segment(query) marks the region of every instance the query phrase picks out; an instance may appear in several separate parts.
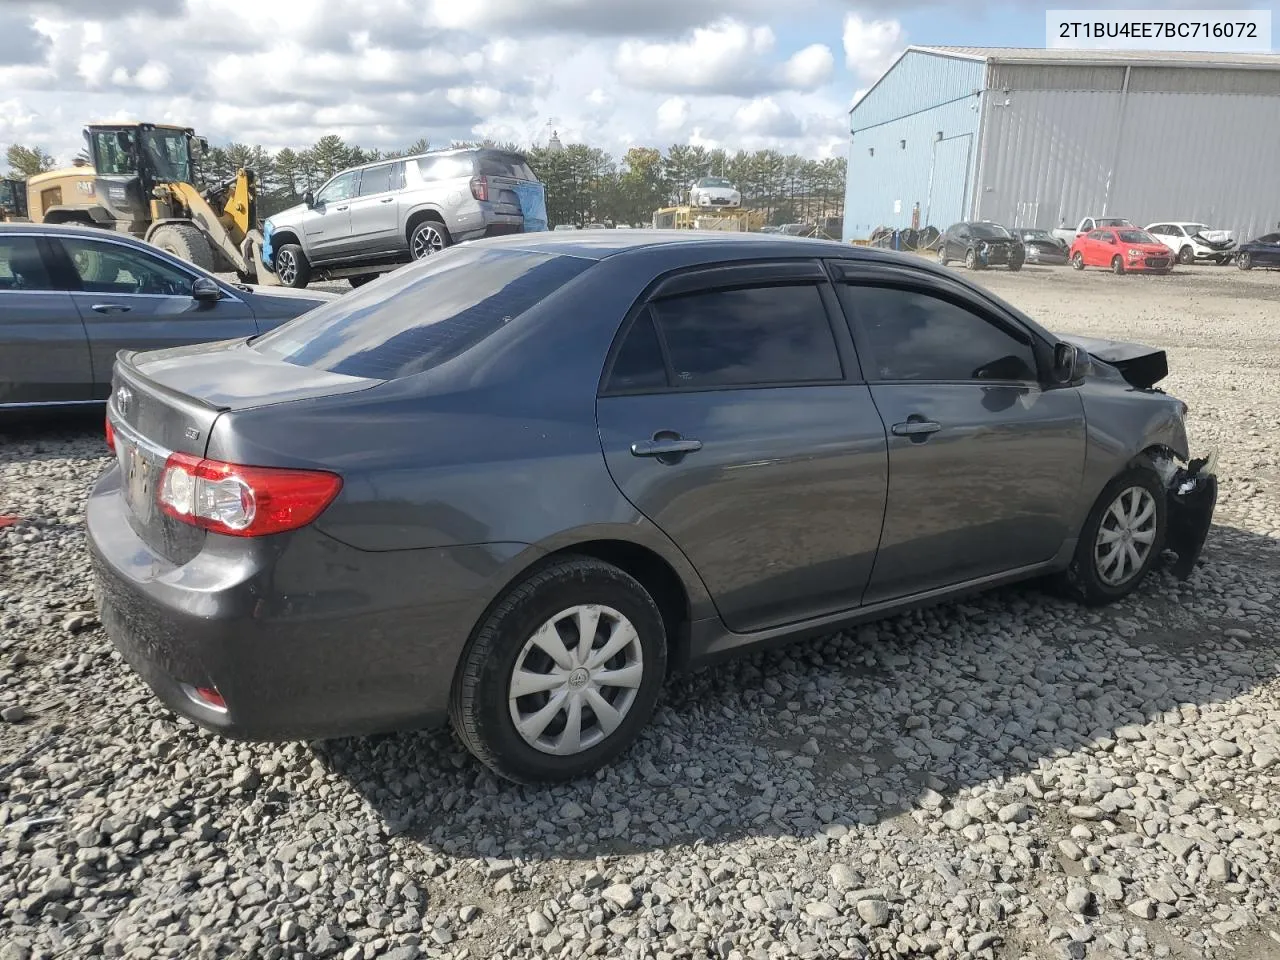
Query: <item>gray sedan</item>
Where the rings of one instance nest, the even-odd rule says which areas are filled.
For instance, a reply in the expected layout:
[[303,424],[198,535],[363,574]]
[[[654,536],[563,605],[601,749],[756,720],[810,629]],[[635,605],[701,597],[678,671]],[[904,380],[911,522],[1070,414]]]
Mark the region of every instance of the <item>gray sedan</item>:
[[1183,577],[1198,557],[1216,501],[1216,481],[1204,460],[1189,460],[1183,402],[1152,388],[1167,372],[1164,353],[1139,346],[1063,340],[986,291],[920,260],[828,242],[739,233],[575,231],[476,241],[435,254],[254,340],[120,356],[106,423],[118,463],[98,481],[86,508],[104,626],[124,656],[172,709],[228,736],[266,740],[354,735],[450,720],[473,754],[501,775],[523,782],[581,777],[620,754],[649,720],[667,672],[782,639],[814,635],[971,590],[1044,575],[1085,604],[1109,603],[1134,591],[1168,546]]
[[270,293],[223,281],[140,240],[99,229],[5,223],[0,226],[0,410],[102,403],[109,394],[112,365],[119,349],[149,349],[253,336],[335,298],[335,294],[278,289]]

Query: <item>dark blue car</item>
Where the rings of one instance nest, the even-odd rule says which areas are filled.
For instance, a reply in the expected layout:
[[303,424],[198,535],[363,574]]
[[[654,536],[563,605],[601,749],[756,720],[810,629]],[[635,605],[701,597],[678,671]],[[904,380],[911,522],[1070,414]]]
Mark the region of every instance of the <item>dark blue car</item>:
[[1264,235],[1254,240],[1241,244],[1236,250],[1236,263],[1240,270],[1250,270],[1255,267],[1280,269],[1280,232]]

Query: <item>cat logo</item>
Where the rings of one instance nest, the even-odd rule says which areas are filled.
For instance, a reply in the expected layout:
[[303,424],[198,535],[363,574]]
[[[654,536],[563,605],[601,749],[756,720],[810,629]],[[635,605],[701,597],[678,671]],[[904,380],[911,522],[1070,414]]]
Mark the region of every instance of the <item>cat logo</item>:
[[94,194],[94,186],[92,181],[83,180],[77,182],[77,188],[79,192],[91,196]]

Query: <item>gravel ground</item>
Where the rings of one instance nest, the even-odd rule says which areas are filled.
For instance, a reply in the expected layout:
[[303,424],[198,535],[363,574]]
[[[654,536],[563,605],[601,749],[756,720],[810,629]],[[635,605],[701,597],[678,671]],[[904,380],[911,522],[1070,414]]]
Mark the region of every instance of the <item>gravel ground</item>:
[[1200,568],[1182,585],[1161,572],[1132,600],[1091,613],[1026,587],[1004,590],[752,657],[670,683],[654,723],[627,759],[588,782],[554,789],[518,788],[490,777],[445,733],[276,747],[227,743],[172,718],[119,662],[93,615],[79,515],[86,487],[107,462],[98,420],[29,426],[0,433],[0,512],[25,518],[0,536],[0,960],[83,956],[213,958],[613,957],[1266,958],[1280,953],[1280,727],[1276,611],[1280,603],[1280,276],[1203,267],[1156,279],[1033,269],[978,278],[1055,329],[1156,343],[1171,350],[1169,389],[1189,402],[1194,445],[1222,449],[1220,509]]

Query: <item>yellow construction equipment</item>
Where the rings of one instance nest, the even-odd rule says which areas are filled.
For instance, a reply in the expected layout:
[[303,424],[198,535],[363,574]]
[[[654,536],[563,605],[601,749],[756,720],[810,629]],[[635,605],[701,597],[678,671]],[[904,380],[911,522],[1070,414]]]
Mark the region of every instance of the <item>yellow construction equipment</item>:
[[734,232],[744,232],[750,229],[750,212],[743,210],[731,210],[721,209],[714,213],[703,213],[700,208],[686,205],[659,209],[654,212],[652,222],[654,229],[681,229],[712,230]]
[[33,222],[84,224],[129,233],[209,271],[235,272],[245,282],[276,283],[275,276],[261,267],[262,238],[256,216],[256,178],[252,170],[240,169],[230,181],[200,191],[192,182],[198,154],[207,151],[207,142],[188,127],[137,122],[88,125],[84,133],[93,167],[74,167],[33,176],[27,183],[27,205]]

